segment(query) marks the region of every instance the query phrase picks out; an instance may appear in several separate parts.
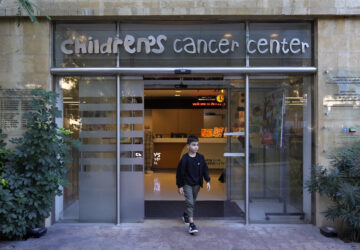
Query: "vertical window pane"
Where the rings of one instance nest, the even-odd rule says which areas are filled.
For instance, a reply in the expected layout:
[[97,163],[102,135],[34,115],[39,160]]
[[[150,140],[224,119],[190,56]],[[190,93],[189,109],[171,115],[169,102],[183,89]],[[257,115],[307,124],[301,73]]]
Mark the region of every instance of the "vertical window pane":
[[268,220],[272,222],[302,222],[305,215],[308,220],[310,215],[307,205],[310,201],[304,191],[304,174],[311,169],[311,153],[305,148],[311,148],[310,133],[311,122],[309,113],[311,104],[310,95],[310,82],[308,77],[280,77],[272,79],[251,79],[250,84],[250,163],[249,169],[250,187],[250,221],[261,221]]
[[247,45],[247,50],[249,54],[250,62],[250,66],[267,66],[271,67],[278,66],[312,66],[313,62],[312,58],[313,52],[312,34],[311,23],[250,23],[249,28],[249,41]]
[[74,131],[73,137],[80,140],[82,144],[80,148],[72,150],[73,161],[69,166],[68,185],[64,190],[64,220],[74,220],[84,222],[115,222],[116,212],[116,81],[114,77],[64,77],[59,79],[59,84],[62,89],[63,94],[64,116],[64,127]]
[[106,53],[106,46],[108,38],[114,39],[116,36],[116,24],[114,23],[71,24],[67,23],[56,24],[54,33],[55,67],[116,67],[116,54],[110,53]]

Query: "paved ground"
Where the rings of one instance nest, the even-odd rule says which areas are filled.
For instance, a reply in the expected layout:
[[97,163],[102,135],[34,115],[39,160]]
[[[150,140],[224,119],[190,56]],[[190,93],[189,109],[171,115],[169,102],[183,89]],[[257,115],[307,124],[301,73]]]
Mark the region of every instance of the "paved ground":
[[48,229],[48,233],[41,238],[37,239],[32,238],[25,241],[9,242],[0,242],[0,249],[24,249],[28,250],[32,249],[41,250],[59,249],[63,250],[72,249],[84,249],[88,250],[97,249],[188,249],[234,249],[292,249],[360,249],[360,244],[350,243],[344,243],[338,239],[326,238],[320,234],[318,228],[311,225],[255,225],[245,226],[239,223],[232,221],[198,221],[198,226],[200,231],[196,236],[188,235],[186,226],[178,221],[172,220],[147,220],[146,222],[133,224],[123,224],[120,226],[92,224],[56,224]]

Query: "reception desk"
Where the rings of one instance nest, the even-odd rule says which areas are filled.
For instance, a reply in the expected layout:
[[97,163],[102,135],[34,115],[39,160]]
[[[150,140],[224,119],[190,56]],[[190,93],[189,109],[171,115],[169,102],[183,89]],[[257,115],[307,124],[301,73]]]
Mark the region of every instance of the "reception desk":
[[[154,142],[154,157],[153,168],[166,169],[173,169],[177,168],[178,163],[182,155],[188,152],[186,145],[187,138],[155,138],[153,142]],[[221,169],[225,168],[225,159],[223,155],[226,150],[227,142],[227,138],[199,138],[199,153],[203,154],[208,165],[209,169]]]

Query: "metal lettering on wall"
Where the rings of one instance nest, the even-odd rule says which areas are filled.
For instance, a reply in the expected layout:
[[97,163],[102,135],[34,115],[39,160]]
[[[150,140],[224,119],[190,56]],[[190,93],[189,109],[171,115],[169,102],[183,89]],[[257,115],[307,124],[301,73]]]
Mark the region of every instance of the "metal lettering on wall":
[[[124,50],[130,54],[140,53],[144,51],[147,54],[163,54],[167,47],[168,37],[162,34],[155,37],[156,36],[151,35],[147,37],[141,37],[137,38],[133,35],[127,34],[123,39],[116,37],[114,38],[108,37],[105,43],[100,43],[99,39],[93,39],[93,36],[65,40],[60,44],[62,53],[69,55],[74,54],[115,54],[119,53],[119,46],[123,46]],[[216,53],[227,54],[234,52],[240,46],[240,42],[232,39],[224,38],[218,40],[212,39],[208,40],[204,39],[197,39],[190,37],[183,38],[175,38],[171,43],[170,49],[172,49],[174,53],[197,54],[218,54]],[[307,50],[310,46],[308,42],[301,41],[299,38],[293,38],[289,41],[286,37],[281,40],[275,39],[260,38],[259,40],[249,40],[246,47],[249,54],[259,53],[262,54],[268,53],[273,54],[305,54]]]
[[244,22],[232,23],[188,23],[184,24],[166,23],[118,23],[118,30],[115,23],[98,23],[94,24],[78,23],[71,24],[65,23],[55,24],[55,67],[116,67],[117,64],[121,67],[215,67],[246,66],[246,56],[249,56],[250,66],[309,66],[313,65],[312,27],[311,23],[250,23],[248,31]]
[[6,89],[8,90],[0,90],[0,127],[5,131],[20,130],[25,128],[26,122],[23,118],[23,114],[30,110],[29,102],[31,97],[30,90]]

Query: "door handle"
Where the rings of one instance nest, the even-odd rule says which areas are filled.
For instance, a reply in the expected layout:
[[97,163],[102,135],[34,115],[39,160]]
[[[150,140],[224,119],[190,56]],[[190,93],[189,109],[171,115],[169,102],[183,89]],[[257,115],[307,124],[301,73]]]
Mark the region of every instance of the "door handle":
[[245,135],[245,132],[227,132],[223,134],[226,136],[230,136],[234,135],[243,136]]
[[224,153],[224,157],[245,157],[245,153]]

